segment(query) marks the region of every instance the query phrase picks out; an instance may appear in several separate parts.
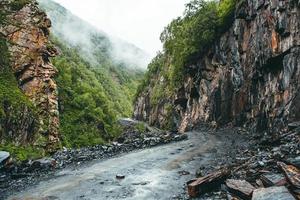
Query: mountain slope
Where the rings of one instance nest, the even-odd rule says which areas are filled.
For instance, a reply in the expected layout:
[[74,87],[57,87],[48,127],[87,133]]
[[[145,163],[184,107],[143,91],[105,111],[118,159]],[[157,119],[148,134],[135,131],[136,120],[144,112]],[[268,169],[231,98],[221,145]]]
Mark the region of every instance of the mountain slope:
[[[41,5],[34,0],[11,1],[3,0],[0,4],[2,8],[0,12],[0,47],[1,51],[0,62],[0,134],[1,150],[7,150],[21,160],[41,156],[46,150],[53,151],[62,146],[73,147],[87,146],[107,142],[119,134],[119,128],[116,122],[118,118],[131,116],[133,107],[132,102],[136,88],[144,72],[143,67],[148,57],[143,51],[133,45],[108,36],[72,14],[58,4],[51,1],[40,1]],[[120,54],[120,50],[116,49],[119,45],[126,50],[125,58]],[[53,22],[48,17],[40,8],[46,10]]]
[[53,28],[52,39],[53,44],[61,49],[61,55],[52,60],[59,71],[57,78],[59,101],[59,108],[61,123],[60,129],[63,145],[68,146],[81,146],[92,145],[105,142],[111,139],[119,133],[116,121],[119,117],[127,117],[131,116],[132,110],[132,100],[139,81],[143,74],[142,60],[146,63],[146,54],[141,50],[134,46],[121,41],[118,45],[128,49],[127,53],[136,52],[131,55],[136,57],[129,62],[124,60],[122,56],[116,57],[115,52],[119,51],[116,46],[106,34],[96,29],[84,21],[74,15],[58,4],[50,1],[39,0],[40,5],[51,19]]
[[149,55],[139,48],[120,39],[110,36],[102,31],[97,29],[85,21],[76,16],[59,4],[51,0],[38,0],[40,7],[45,10],[52,23],[52,33],[58,38],[73,47],[79,47],[80,53],[87,57],[87,60],[96,64],[108,62],[112,62],[117,65],[120,64],[124,64],[128,68],[136,68],[145,69],[150,59]]

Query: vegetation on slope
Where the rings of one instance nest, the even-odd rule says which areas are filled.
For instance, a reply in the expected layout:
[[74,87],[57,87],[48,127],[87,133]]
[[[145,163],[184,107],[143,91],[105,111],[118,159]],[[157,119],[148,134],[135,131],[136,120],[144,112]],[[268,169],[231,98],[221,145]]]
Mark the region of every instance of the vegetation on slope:
[[[17,81],[11,69],[10,56],[8,48],[8,43],[4,36],[0,35],[0,107],[0,138],[2,139],[0,145],[0,150],[8,151],[18,160],[22,160],[33,159],[38,158],[44,155],[44,150],[36,142],[35,146],[25,144],[15,143],[16,132],[22,130],[22,125],[20,122],[22,117],[37,118],[37,109],[23,93],[18,86]],[[4,8],[0,10],[0,26],[8,22],[7,16],[7,12],[21,9],[21,8],[31,1],[29,0],[23,0],[19,1],[14,1],[10,2],[6,1],[1,1],[0,6]],[[32,139],[38,135],[34,134],[38,131],[38,122],[34,120],[31,135]]]
[[[88,39],[77,43],[68,41],[66,37],[56,32],[52,38],[53,42],[53,46],[57,45],[61,51],[61,55],[53,59],[53,64],[58,68],[59,72],[57,78],[57,82],[59,90],[59,108],[61,121],[60,132],[63,146],[70,147],[78,147],[95,145],[107,142],[119,134],[119,128],[117,122],[118,117],[130,117],[132,113],[132,101],[137,87],[143,75],[143,70],[137,69],[134,63],[129,64],[120,60],[116,61],[112,59],[110,52],[112,49],[112,45],[106,36],[80,21],[77,23],[86,28],[86,34],[80,38],[88,37]],[[9,54],[5,38],[0,38],[0,108],[0,133],[2,139],[0,149],[8,151],[19,160],[33,159],[45,155],[41,144],[43,139],[36,134],[31,141],[26,141],[21,145],[14,142],[14,134],[11,135],[6,126],[18,127],[23,119],[19,119],[20,112],[25,112],[34,119],[38,119],[37,114],[37,109],[23,93],[18,87],[18,83],[10,67]],[[29,0],[14,2],[7,10],[17,10],[22,8]],[[5,14],[0,10],[0,22],[6,23]],[[68,15],[75,23],[78,18]],[[25,145],[32,142],[35,146]],[[89,44],[85,45],[87,40],[91,40]],[[60,12],[68,12],[61,8]],[[35,129],[39,128],[37,123]],[[6,110],[9,105],[9,112]],[[135,46],[135,51],[139,51]]]
[[[214,43],[217,38],[233,24],[235,7],[238,1],[239,0],[224,0],[220,2],[218,1],[193,0],[186,5],[186,9],[183,16],[172,21],[161,34],[161,40],[163,43],[164,49],[163,53],[159,53],[149,66],[143,82],[139,87],[137,94],[138,95],[143,91],[146,86],[151,85],[150,81],[151,77],[159,74],[165,78],[165,85],[160,87],[166,89],[163,91],[155,92],[154,96],[159,93],[164,94],[168,91],[174,91],[182,84],[183,78],[187,72],[187,67],[193,64],[203,56],[208,48]],[[159,97],[155,97],[157,100]]]
[[[3,140],[0,145],[0,150],[9,151],[13,156],[19,160],[23,160],[35,158],[43,156],[44,151],[40,148],[27,145],[21,147],[19,143],[16,147],[16,145],[13,141],[15,136],[14,133],[8,133],[14,130],[19,129],[19,125],[20,117],[26,108],[27,112],[26,114],[31,117],[37,116],[36,112],[36,108],[34,106],[18,87],[18,84],[14,75],[10,67],[10,57],[9,53],[6,39],[0,35],[0,96],[0,136]],[[4,12],[0,14],[4,19]],[[37,126],[36,129],[31,131],[35,132],[37,130]]]
[[[53,59],[53,63],[59,70],[57,81],[59,92],[59,107],[61,124],[60,127],[60,134],[62,138],[62,145],[69,147],[76,147],[87,146],[107,142],[119,134],[120,131],[116,122],[119,117],[130,117],[133,111],[132,102],[137,87],[143,75],[140,64],[145,57],[144,52],[138,48],[123,41],[114,40],[107,35],[76,16],[60,5],[50,0],[38,0],[40,7],[45,10],[52,23],[52,28],[51,30],[53,43],[61,49],[62,54]],[[131,53],[135,56],[128,63],[128,57]],[[122,53],[129,54],[126,58],[122,57]],[[122,47],[120,52],[116,47]]]
[[[132,110],[132,100],[139,80],[142,76],[141,71],[129,70],[121,65],[116,65],[107,59],[99,60],[96,64],[88,62],[79,52],[78,48],[69,46],[57,38],[53,40],[54,44],[61,49],[62,54],[52,60],[54,65],[58,68],[59,72],[57,79],[59,90],[60,117],[61,123],[60,131],[63,145],[69,147],[79,147],[104,143],[110,140],[119,134],[119,130],[117,122],[118,117],[127,117],[131,116]],[[104,53],[95,51],[101,58]]]

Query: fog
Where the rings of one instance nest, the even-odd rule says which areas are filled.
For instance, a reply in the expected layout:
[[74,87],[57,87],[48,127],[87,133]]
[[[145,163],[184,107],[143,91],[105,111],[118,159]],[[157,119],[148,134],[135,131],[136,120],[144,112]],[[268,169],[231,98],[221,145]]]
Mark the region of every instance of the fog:
[[99,55],[106,55],[110,57],[114,62],[121,63],[125,63],[127,67],[130,67],[146,69],[147,65],[151,61],[151,56],[144,51],[134,45],[114,36],[108,34],[99,29],[98,29],[91,25],[86,21],[76,16],[58,4],[50,0],[38,0],[42,8],[46,11],[52,22],[52,31],[53,35],[65,41],[70,45],[78,48],[78,49],[85,59],[93,64],[97,64],[100,59],[104,60],[108,58],[103,57],[102,59]]
[[86,0],[82,1],[66,0],[55,0],[80,17],[99,29],[104,31],[109,34],[134,44],[147,52],[153,57],[162,47],[159,37],[165,26],[171,22],[171,20],[181,15],[184,10],[184,5],[191,0]]

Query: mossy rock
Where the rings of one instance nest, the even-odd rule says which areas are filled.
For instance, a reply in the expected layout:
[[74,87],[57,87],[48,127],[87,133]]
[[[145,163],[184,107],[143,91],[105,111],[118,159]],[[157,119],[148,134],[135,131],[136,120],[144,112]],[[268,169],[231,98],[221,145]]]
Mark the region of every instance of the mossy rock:
[[41,158],[46,156],[46,153],[44,149],[34,146],[16,146],[15,144],[11,143],[7,143],[5,144],[0,144],[0,148],[2,151],[6,151],[10,153],[12,156],[12,158],[17,160],[18,161],[33,160]]
[[0,136],[1,136],[0,140],[4,141],[11,140],[16,140],[13,142],[20,143],[24,142],[24,136],[26,136],[26,141],[32,140],[38,129],[38,123],[36,119],[38,119],[37,110],[30,100],[25,96],[18,86],[17,81],[10,67],[10,56],[6,39],[0,36],[0,53],[1,51],[0,60],[0,124],[1,128]]

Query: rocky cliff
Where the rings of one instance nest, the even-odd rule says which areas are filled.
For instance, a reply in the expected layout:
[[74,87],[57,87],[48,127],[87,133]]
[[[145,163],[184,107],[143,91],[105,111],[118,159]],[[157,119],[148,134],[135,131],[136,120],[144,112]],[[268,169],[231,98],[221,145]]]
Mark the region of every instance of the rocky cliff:
[[[1,22],[0,31],[1,37],[5,39],[8,47],[8,54],[10,59],[8,64],[11,72],[15,77],[17,85],[30,102],[30,105],[13,105],[11,101],[6,101],[7,97],[5,95],[1,98],[4,115],[1,121],[1,140],[8,138],[18,144],[26,143],[33,141],[36,133],[40,134],[46,137],[47,145],[52,145],[58,143],[59,139],[58,132],[59,124],[57,92],[57,86],[53,78],[57,72],[56,68],[50,62],[48,58],[57,55],[57,50],[50,44],[48,39],[49,35],[49,30],[51,23],[44,12],[39,9],[35,1],[24,1],[1,1]],[[7,66],[1,66],[2,69],[7,68]]]
[[194,65],[190,65],[180,88],[163,98],[160,98],[157,104],[151,103],[154,88],[160,85],[164,86],[166,79],[162,73],[152,73],[151,82],[137,97],[134,115],[136,119],[147,121],[152,125],[163,127],[174,127],[182,132],[202,122],[211,122],[215,124],[223,124],[232,123],[236,125],[248,125],[259,131],[267,130],[272,133],[278,133],[278,130],[284,128],[288,122],[300,120],[300,16],[300,2],[293,0],[243,0],[237,6],[233,26],[222,35],[207,52]]

